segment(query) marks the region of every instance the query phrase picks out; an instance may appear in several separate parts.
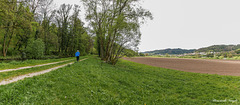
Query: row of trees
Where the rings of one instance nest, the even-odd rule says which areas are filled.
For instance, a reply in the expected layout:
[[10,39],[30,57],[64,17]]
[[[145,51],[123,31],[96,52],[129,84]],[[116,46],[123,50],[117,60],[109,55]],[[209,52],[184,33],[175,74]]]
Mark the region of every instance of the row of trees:
[[[7,56],[18,55],[24,52],[28,51],[27,46],[34,40],[41,39],[44,43],[44,53],[48,55],[60,55],[67,56],[74,55],[74,52],[78,49],[84,54],[88,54],[91,50],[93,45],[93,41],[92,39],[79,16],[80,12],[80,7],[77,5],[70,5],[62,4],[59,9],[55,9],[53,4],[53,0],[22,0],[24,1],[18,0],[1,0],[0,3],[0,49],[1,51],[0,56]],[[73,11],[71,15],[71,11]]]
[[[88,28],[84,27],[83,21],[79,18],[80,10],[80,6],[76,5],[75,6],[63,4],[57,9],[53,8],[53,0],[0,0],[0,35],[1,41],[0,47],[3,56],[15,54],[19,54],[26,51],[36,51],[34,50],[29,50],[28,46],[33,44],[28,44],[35,41],[40,43],[39,39],[43,41],[45,47],[38,47],[40,48],[44,48],[44,53],[48,55],[52,54],[70,56],[68,55],[73,55],[78,48],[82,54],[87,54],[96,50],[100,58],[108,63],[115,64],[123,55],[135,55],[134,51],[138,50],[138,46],[141,38],[140,25],[144,23],[146,19],[153,19],[152,14],[148,11],[142,8],[139,2],[142,0],[80,0],[84,6],[86,11],[86,20],[88,24]],[[8,53],[10,49],[10,53]]]
[[140,25],[144,23],[145,19],[149,19],[148,18],[152,19],[152,14],[148,11],[142,8],[139,4],[139,0],[82,0],[83,3],[86,9],[86,18],[90,24],[92,31],[96,36],[97,48],[98,53],[102,60],[115,65],[119,58],[123,56],[126,49],[138,50],[137,49],[140,41],[141,35],[140,29]]

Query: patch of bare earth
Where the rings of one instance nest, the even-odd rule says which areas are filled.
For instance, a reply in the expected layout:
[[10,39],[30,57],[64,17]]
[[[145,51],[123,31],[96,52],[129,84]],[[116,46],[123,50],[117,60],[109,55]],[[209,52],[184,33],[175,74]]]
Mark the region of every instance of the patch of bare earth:
[[123,58],[123,59],[139,63],[164,68],[178,70],[189,72],[202,73],[212,74],[227,75],[236,76],[240,76],[240,61],[238,60],[216,60],[198,59],[189,59],[171,58],[153,58],[141,57],[138,57],[134,58]]

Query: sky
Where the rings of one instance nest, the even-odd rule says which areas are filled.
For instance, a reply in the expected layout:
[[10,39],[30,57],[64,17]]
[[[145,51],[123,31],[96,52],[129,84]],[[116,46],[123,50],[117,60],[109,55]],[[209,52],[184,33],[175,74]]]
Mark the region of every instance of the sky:
[[[144,0],[144,2],[141,2],[142,6],[146,9],[153,13],[154,20],[148,20],[146,24],[142,25],[141,29],[142,35],[141,43],[139,47],[141,51],[148,51],[161,49],[172,48],[196,49],[213,45],[226,44],[240,44],[240,0]],[[55,0],[54,2],[58,5],[63,3],[72,4],[80,4],[79,0]]]

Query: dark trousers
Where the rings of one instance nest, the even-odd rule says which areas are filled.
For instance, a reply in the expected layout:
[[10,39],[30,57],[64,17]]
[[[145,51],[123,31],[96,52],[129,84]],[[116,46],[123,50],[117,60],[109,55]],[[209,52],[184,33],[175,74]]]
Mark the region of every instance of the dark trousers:
[[77,61],[79,61],[79,56],[75,57],[77,58]]

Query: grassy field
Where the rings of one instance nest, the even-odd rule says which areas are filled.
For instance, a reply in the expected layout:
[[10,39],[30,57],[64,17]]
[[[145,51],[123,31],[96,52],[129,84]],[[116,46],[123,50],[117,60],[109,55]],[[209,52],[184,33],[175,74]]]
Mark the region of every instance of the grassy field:
[[238,104],[240,99],[239,95],[240,81],[239,83],[240,77],[223,76],[192,73],[166,69],[144,65],[122,60],[115,66],[113,66],[104,63],[95,57],[89,57],[89,59],[85,61],[76,63],[70,66],[60,69],[51,72],[43,75],[31,78],[4,86],[0,86],[0,104],[81,104],[85,105],[100,104],[106,105],[110,104],[139,105],[152,105],[156,104],[161,105],[167,104],[178,105],[184,105],[205,104],[209,105],[216,104]]
[[0,63],[0,70],[9,69],[13,69],[26,66],[30,66],[42,64],[56,62],[65,60],[69,60],[74,59],[74,57],[70,57],[70,58],[53,59],[41,60],[33,60],[19,61],[13,61],[9,63],[3,63],[5,62]]

